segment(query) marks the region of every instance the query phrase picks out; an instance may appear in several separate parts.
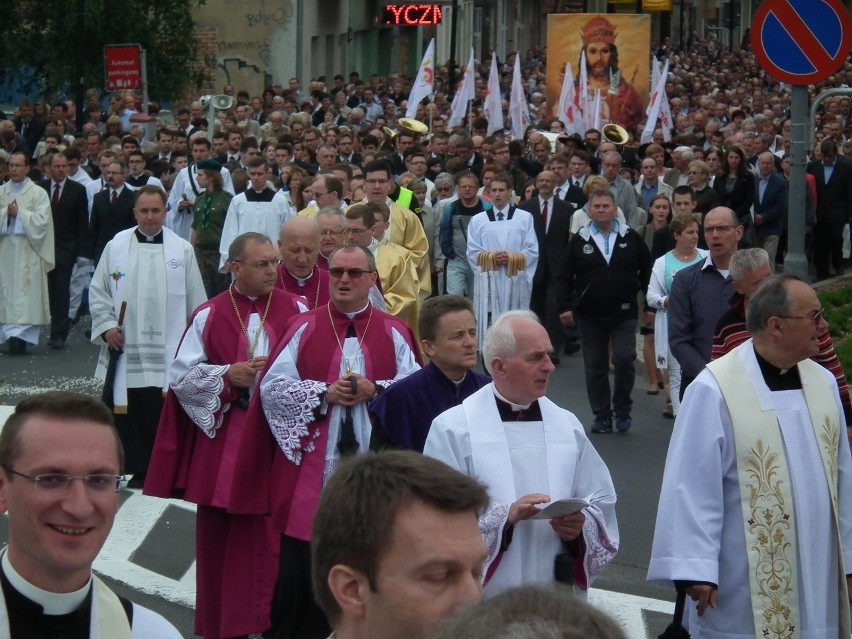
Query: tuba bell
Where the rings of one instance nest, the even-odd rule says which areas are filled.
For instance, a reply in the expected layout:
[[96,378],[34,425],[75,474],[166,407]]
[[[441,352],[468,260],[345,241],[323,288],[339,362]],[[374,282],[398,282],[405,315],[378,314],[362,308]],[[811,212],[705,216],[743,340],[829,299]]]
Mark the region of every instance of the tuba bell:
[[416,144],[420,137],[428,133],[429,129],[427,125],[417,120],[410,118],[400,118],[397,123],[399,131],[396,131],[388,127],[383,127],[382,131],[384,135],[384,139],[381,145],[381,150],[388,150],[393,148],[397,136],[401,134],[409,135],[414,138]]
[[608,141],[614,143],[620,152],[629,140],[629,134],[624,128],[614,123],[610,123],[603,126],[602,131],[603,137]]

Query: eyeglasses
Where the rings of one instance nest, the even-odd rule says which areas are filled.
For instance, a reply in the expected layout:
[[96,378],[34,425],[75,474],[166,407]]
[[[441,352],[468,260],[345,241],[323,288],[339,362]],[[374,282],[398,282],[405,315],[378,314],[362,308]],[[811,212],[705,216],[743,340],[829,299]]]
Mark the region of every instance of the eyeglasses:
[[324,237],[332,237],[341,235],[345,232],[343,231],[325,230],[326,231],[321,231],[321,236]]
[[[271,267],[277,268],[283,262],[279,259],[272,260],[265,260],[252,264],[247,264],[250,266],[257,269],[261,270],[265,270]],[[236,263],[246,263],[241,260],[230,260],[231,262]]]
[[776,316],[782,319],[802,319],[812,321],[815,325],[819,325],[819,324],[824,318],[825,309],[821,309],[815,313],[811,315],[803,316]]
[[344,234],[345,233],[353,235],[360,235],[370,230],[371,229],[365,228],[347,228],[344,230]]
[[353,268],[349,269],[338,267],[328,268],[328,272],[330,276],[336,279],[341,278],[344,274],[348,275],[350,279],[356,280],[361,278],[366,273],[372,273],[373,271],[366,270],[358,268]]
[[739,225],[720,225],[716,226],[705,226],[704,229],[705,234],[713,234],[714,232],[723,233],[728,232],[735,229]]
[[94,493],[118,493],[121,489],[125,480],[124,476],[108,474],[92,474],[84,476],[75,476],[57,473],[43,474],[32,477],[10,469],[6,469],[9,473],[31,481],[37,488],[57,492],[68,489],[74,480],[82,480],[87,490]]
[[366,179],[365,182],[369,185],[373,186],[378,185],[382,185],[386,184],[391,180],[387,179]]

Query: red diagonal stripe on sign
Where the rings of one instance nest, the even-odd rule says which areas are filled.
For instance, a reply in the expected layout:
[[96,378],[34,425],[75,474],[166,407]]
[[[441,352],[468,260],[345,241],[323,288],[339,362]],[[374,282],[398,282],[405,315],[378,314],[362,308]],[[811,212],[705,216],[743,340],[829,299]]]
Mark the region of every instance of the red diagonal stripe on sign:
[[809,27],[787,1],[777,3],[770,12],[778,19],[782,27],[790,34],[791,38],[817,70],[818,68],[837,63],[828,53],[818,39],[814,36]]

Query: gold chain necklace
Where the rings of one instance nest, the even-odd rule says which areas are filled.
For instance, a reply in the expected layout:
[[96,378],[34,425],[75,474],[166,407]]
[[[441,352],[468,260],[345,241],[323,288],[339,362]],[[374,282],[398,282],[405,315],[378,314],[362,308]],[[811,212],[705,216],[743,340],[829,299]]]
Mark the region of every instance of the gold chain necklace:
[[[254,335],[253,341],[249,344],[248,351],[248,361],[252,360],[259,341],[259,338],[261,334],[270,309],[273,294],[272,290],[269,294],[265,309],[260,321],[260,324]],[[232,291],[233,283],[228,289],[229,294],[233,309],[236,315],[243,333],[246,336],[247,344],[250,340],[247,328],[238,309],[236,301]]]
[[[311,273],[306,280],[314,275],[315,271],[317,276],[317,282],[314,305],[310,309],[318,308],[318,303],[321,285],[320,279],[318,271],[319,269],[317,265],[315,265]],[[282,271],[279,274],[279,278],[281,282],[283,290],[288,293],[286,286],[285,280],[283,276],[283,269],[286,267],[281,266]]]
[[[331,312],[331,301],[327,305],[329,320],[344,362],[346,374],[351,373],[351,367],[348,359],[345,358],[344,353],[344,347],[337,333]],[[364,331],[361,338],[358,342],[359,351],[360,350],[369,327],[373,312],[373,306],[368,304],[370,311]]]

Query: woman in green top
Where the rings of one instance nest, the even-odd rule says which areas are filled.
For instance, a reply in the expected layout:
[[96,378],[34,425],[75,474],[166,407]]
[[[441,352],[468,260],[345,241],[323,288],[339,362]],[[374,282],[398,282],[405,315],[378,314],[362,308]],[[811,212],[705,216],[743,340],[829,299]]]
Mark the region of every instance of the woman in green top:
[[220,240],[232,195],[224,190],[220,164],[213,160],[206,160],[198,163],[197,184],[205,189],[195,200],[191,239],[195,252],[205,289],[210,298],[224,291],[230,283],[230,275],[219,273],[220,249]]

